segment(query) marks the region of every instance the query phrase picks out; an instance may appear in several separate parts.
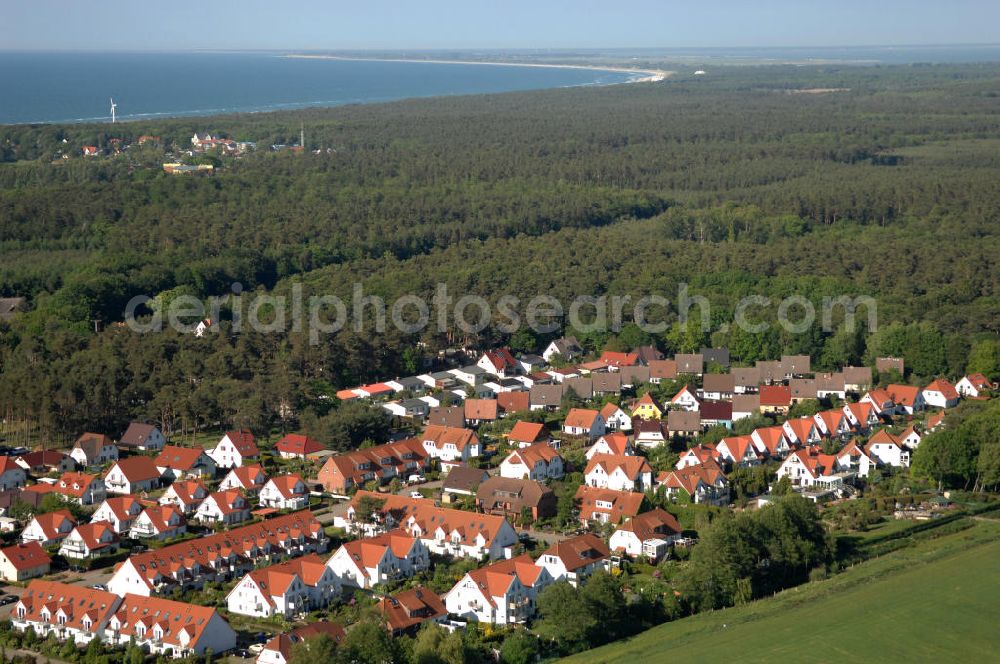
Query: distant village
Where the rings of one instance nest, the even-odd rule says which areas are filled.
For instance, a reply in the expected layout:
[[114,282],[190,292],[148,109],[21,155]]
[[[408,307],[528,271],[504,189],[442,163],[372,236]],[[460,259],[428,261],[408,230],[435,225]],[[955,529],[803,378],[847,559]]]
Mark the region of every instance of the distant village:
[[[925,435],[947,425],[946,413],[963,399],[987,399],[998,386],[979,373],[953,383],[940,377],[923,386],[893,383],[878,388],[878,375],[906,376],[904,358],[880,358],[873,367],[844,367],[836,373],[814,372],[809,357],[793,355],[736,368],[723,347],[666,358],[652,346],[602,354],[589,362],[576,338],[554,340],[538,355],[491,349],[454,368],[345,389],[336,396],[380,409],[403,435],[339,455],[305,434],[289,434],[268,445],[248,430],[231,430],[205,447],[177,444],[153,424],[133,422],[120,434],[83,433],[69,450],[10,448],[0,449],[0,529],[5,537],[0,559],[13,630],[83,644],[96,640],[110,647],[138,646],[146,652],[178,657],[239,652],[264,664],[287,663],[294,643],[323,633],[339,643],[345,626],[309,616],[362,594],[371,598],[391,635],[413,634],[426,621],[457,631],[472,623],[519,625],[532,621],[539,592],[552,583],[584,584],[590,575],[636,561],[655,564],[692,543],[698,534],[682,528],[673,507],[702,505],[734,510],[730,477],[741,469],[778,464],[772,483],[738,509],[767,509],[779,484],[817,504],[850,501],[877,474],[907,467]],[[400,589],[398,584],[456,559],[476,563],[442,594],[422,585]],[[561,506],[552,486],[574,473],[582,479],[572,495],[571,530],[544,527]],[[241,619],[293,620],[301,626],[254,642]],[[900,518],[932,518],[948,505],[945,499],[898,510]],[[222,605],[184,600],[209,587],[224,588]],[[772,423],[740,436],[730,433],[744,420],[765,416]],[[806,403],[827,404],[808,415],[793,414]],[[682,450],[665,468],[660,450]],[[559,413],[557,428],[547,418]]]
[[[152,146],[169,149],[165,155],[170,161],[162,163],[164,173],[180,175],[187,174],[211,174],[215,169],[215,163],[187,163],[182,160],[214,155],[239,158],[257,151],[258,145],[253,141],[239,141],[210,133],[195,132],[190,139],[190,145],[174,146],[159,136],[141,135],[133,142],[120,138],[109,138],[105,145],[81,145],[78,152],[72,149],[59,150],[58,160],[67,160],[77,156],[84,158],[112,157],[126,154],[133,149],[144,146]],[[299,153],[304,152],[304,130],[297,144],[274,144],[268,147],[271,152],[288,152]],[[69,145],[68,139],[63,139],[63,144]],[[318,155],[323,150],[315,150]]]

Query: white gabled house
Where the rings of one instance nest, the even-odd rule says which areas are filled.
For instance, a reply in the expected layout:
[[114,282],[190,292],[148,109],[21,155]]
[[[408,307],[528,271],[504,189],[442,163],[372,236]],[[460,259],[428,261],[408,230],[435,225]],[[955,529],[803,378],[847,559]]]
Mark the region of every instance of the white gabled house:
[[211,493],[207,496],[196,509],[194,516],[194,520],[200,523],[213,523],[223,525],[233,525],[248,520],[250,516],[250,507],[246,498],[237,490],[228,490]]
[[967,397],[978,398],[986,395],[986,393],[997,388],[996,384],[992,382],[982,373],[975,373],[964,376],[956,385],[956,391],[962,396]]
[[562,458],[555,449],[546,442],[542,442],[511,452],[500,465],[500,477],[516,479],[529,479],[537,481],[542,481],[561,478],[564,473],[564,466]]
[[606,433],[606,426],[604,420],[598,411],[591,409],[574,408],[569,410],[564,421],[562,429],[564,433],[571,435],[585,436],[590,440],[594,440],[602,436]]
[[632,429],[632,416],[616,404],[610,402],[601,409],[600,413],[605,422],[606,431],[628,431]]
[[609,548],[613,551],[622,552],[633,557],[644,555],[650,558],[658,559],[663,555],[664,549],[681,537],[681,528],[675,517],[659,507],[631,518],[617,528],[609,539]]
[[37,542],[44,547],[50,546],[60,542],[71,533],[77,524],[68,510],[59,510],[35,515],[24,528],[21,534],[21,541],[25,543],[33,541]]
[[495,563],[466,573],[444,597],[445,606],[450,613],[469,620],[500,625],[524,623],[533,617],[538,593],[554,581],[545,567],[537,566],[528,554]]
[[259,502],[261,506],[279,509],[295,510],[305,508],[309,503],[309,491],[307,486],[298,474],[290,474],[288,475],[281,475],[270,478],[260,491]]
[[187,523],[180,509],[174,505],[157,505],[146,508],[136,519],[130,531],[130,536],[135,539],[150,539],[163,540],[180,536],[186,532]]
[[600,570],[610,569],[610,550],[603,540],[590,532],[555,543],[537,559],[536,565],[544,567],[554,581],[565,580],[575,587],[593,573]]
[[110,523],[100,521],[77,525],[62,541],[59,550],[60,555],[69,558],[82,559],[89,558],[118,550],[119,538],[114,531]]
[[611,489],[617,491],[644,491],[652,488],[652,470],[645,458],[640,456],[594,455],[589,461],[584,472],[585,484],[590,487]]
[[207,452],[214,462],[217,468],[232,468],[244,465],[246,462],[258,460],[260,455],[253,433],[247,429],[228,431],[216,446]]
[[886,429],[881,429],[872,436],[865,447],[865,452],[879,464],[897,467],[909,467],[910,461],[910,452],[903,445],[899,438],[889,433]]
[[142,512],[143,508],[136,496],[127,495],[125,496],[117,496],[106,499],[98,508],[91,517],[91,522],[103,521],[110,523],[114,532],[120,535],[129,531],[136,517]]
[[209,494],[207,488],[199,480],[183,480],[172,483],[158,500],[159,505],[173,505],[179,508],[183,514],[189,515],[195,512],[197,508]]
[[221,482],[219,486],[219,490],[239,489],[251,493],[256,493],[267,483],[268,477],[260,464],[252,464],[231,469]]
[[394,580],[410,577],[417,573],[428,569],[430,565],[429,552],[427,547],[419,538],[411,536],[402,530],[396,530],[370,538],[360,539],[345,543],[327,562],[327,566],[341,585],[363,588],[371,588],[379,584]]
[[618,432],[612,432],[600,437],[596,442],[587,449],[585,456],[588,461],[597,454],[626,455],[635,455],[635,449],[630,439],[624,433]]
[[946,380],[938,378],[922,389],[922,396],[926,405],[941,408],[951,408],[957,406],[960,398],[960,394],[956,387]]
[[135,456],[117,460],[104,477],[107,492],[123,495],[136,494],[153,490],[159,487],[161,476],[159,469],[151,458],[143,456]]

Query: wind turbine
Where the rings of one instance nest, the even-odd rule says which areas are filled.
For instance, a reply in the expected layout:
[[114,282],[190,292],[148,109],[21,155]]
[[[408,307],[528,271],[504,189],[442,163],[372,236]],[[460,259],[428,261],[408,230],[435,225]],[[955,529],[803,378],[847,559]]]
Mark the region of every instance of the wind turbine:
[[112,97],[110,100],[111,120],[112,124],[116,122],[116,110],[117,106]]

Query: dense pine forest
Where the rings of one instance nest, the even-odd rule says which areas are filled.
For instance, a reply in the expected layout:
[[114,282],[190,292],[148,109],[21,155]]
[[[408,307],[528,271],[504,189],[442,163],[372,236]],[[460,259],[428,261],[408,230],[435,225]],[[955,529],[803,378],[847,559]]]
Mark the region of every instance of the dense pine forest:
[[[298,282],[308,292],[350,296],[354,284],[388,298],[410,293],[430,297],[439,281],[453,293],[519,297],[662,293],[673,299],[681,282],[713,304],[713,328],[705,332],[676,325],[654,339],[611,332],[586,336],[592,347],[650,340],[668,351],[687,351],[708,343],[728,345],[738,361],[749,362],[790,352],[811,354],[819,368],[867,361],[879,354],[905,354],[915,379],[978,370],[996,376],[1000,368],[1000,303],[995,262],[1000,250],[1000,65],[881,67],[720,67],[704,77],[674,76],[661,83],[424,100],[319,110],[99,125],[0,127],[0,297],[26,297],[29,310],[0,326],[0,400],[7,419],[25,419],[55,442],[88,430],[116,432],[131,418],[154,420],[175,431],[235,425],[262,430],[314,425],[346,408],[329,397],[339,387],[415,371],[447,346],[507,343],[528,351],[543,339],[490,326],[474,337],[428,331],[418,335],[347,328],[312,345],[304,332],[234,333],[225,319],[203,338],[171,331],[141,336],[117,325],[131,297],[146,293],[162,304],[183,293],[202,298],[229,293],[234,281],[249,291],[287,293]],[[776,327],[754,335],[726,325],[736,300],[752,293],[771,297],[867,295],[878,301],[879,330],[835,328],[791,335]],[[211,176],[169,176],[161,168],[197,131],[257,142],[258,151],[240,158],[208,154],[217,169]],[[266,146],[297,141],[303,128],[307,152],[270,152]],[[77,157],[81,145],[99,146],[99,157]],[[140,148],[139,135],[158,137]]]

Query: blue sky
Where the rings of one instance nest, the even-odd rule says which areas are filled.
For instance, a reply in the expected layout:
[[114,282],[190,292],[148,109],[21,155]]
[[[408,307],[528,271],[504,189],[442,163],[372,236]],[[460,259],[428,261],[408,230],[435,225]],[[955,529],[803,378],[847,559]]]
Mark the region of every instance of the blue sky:
[[505,1],[385,0],[199,0],[0,0],[0,49],[179,50],[209,48],[318,49],[429,49],[804,46],[1000,43],[1000,2],[988,0],[677,0],[618,2],[582,0],[509,0]]

